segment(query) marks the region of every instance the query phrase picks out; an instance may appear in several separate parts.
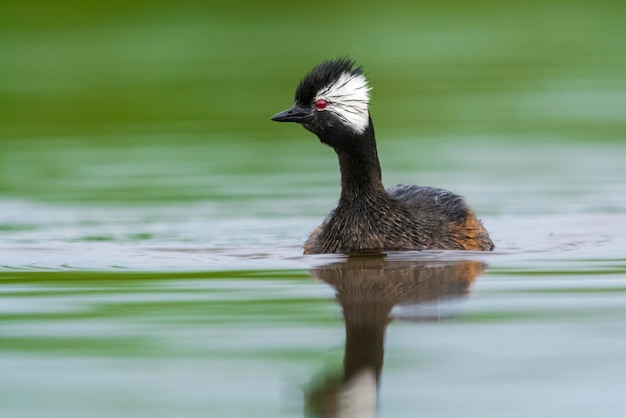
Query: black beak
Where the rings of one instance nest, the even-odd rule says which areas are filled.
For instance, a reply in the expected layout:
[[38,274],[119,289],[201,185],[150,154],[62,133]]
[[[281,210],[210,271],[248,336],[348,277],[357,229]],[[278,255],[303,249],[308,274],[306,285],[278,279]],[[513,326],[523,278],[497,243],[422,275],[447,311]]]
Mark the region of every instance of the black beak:
[[277,114],[273,116],[270,120],[280,122],[293,122],[302,123],[308,120],[313,117],[313,110],[311,109],[301,107],[298,105],[294,105],[293,107]]

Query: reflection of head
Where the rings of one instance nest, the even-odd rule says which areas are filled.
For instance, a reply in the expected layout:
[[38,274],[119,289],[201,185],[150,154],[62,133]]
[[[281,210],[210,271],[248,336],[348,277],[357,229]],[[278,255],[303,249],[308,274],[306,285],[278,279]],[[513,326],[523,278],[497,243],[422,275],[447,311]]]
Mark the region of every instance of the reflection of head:
[[337,292],[337,299],[342,306],[346,327],[346,341],[343,370],[339,373],[330,373],[309,388],[306,398],[307,416],[321,417],[354,416],[374,416],[378,385],[383,363],[385,329],[390,320],[389,314],[394,305],[414,305],[446,299],[460,298],[468,293],[470,285],[486,268],[484,263],[472,261],[390,260],[383,255],[370,256],[353,256],[342,262],[337,262],[311,270],[312,276],[333,286]]

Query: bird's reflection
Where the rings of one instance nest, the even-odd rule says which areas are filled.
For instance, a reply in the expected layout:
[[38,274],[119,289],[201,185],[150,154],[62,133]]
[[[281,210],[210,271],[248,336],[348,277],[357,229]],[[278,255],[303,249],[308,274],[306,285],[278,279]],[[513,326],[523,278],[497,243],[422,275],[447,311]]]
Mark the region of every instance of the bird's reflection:
[[[394,306],[419,305],[444,299],[460,298],[467,294],[472,283],[486,268],[485,264],[475,261],[392,260],[384,255],[366,256],[352,256],[342,262],[337,262],[311,270],[312,276],[327,283],[336,289],[338,301],[342,306],[346,330],[346,338],[343,370],[326,374],[321,380],[317,380],[306,390],[305,401],[306,417],[366,417],[375,415],[379,382],[383,364],[385,329],[391,320],[390,313]],[[441,316],[416,316],[412,315],[400,319],[423,320],[442,320]]]

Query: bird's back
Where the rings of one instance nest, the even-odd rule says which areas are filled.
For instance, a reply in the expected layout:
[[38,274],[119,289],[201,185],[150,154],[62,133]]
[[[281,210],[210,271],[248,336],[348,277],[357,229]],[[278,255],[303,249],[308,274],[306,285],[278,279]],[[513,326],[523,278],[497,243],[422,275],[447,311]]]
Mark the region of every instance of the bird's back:
[[466,216],[469,209],[464,199],[460,196],[446,190],[432,187],[413,185],[400,185],[385,189],[390,197],[407,205],[417,212],[426,214],[429,213],[437,214],[444,217],[448,222],[455,222],[463,220]]
[[443,189],[413,185],[398,185],[391,188],[386,189],[389,196],[405,205],[414,215],[420,219],[423,227],[430,229],[433,239],[432,248],[485,251],[494,249],[494,245],[481,222],[467,204],[463,197]]

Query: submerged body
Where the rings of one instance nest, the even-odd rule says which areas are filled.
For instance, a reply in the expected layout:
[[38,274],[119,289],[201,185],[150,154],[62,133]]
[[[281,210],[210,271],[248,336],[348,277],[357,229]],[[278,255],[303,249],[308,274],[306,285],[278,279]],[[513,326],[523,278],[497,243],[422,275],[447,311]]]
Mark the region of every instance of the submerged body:
[[445,190],[411,185],[400,185],[389,189],[375,192],[351,203],[341,202],[312,233],[304,245],[304,254],[339,253],[350,253],[377,250],[414,250],[435,249],[488,251],[493,249],[493,244],[482,224],[461,197]]
[[353,68],[353,61],[346,59],[324,61],[301,81],[296,92],[296,102],[293,107],[274,116],[272,120],[297,122],[318,136],[321,142],[334,148],[338,156],[341,173],[341,194],[338,205],[314,231],[304,245],[304,254],[337,253],[348,253],[385,250],[416,250],[433,249],[489,251],[495,248],[486,230],[462,197],[441,189],[408,185],[385,189],[382,183],[373,125],[368,109],[369,99],[369,88],[360,68]]

